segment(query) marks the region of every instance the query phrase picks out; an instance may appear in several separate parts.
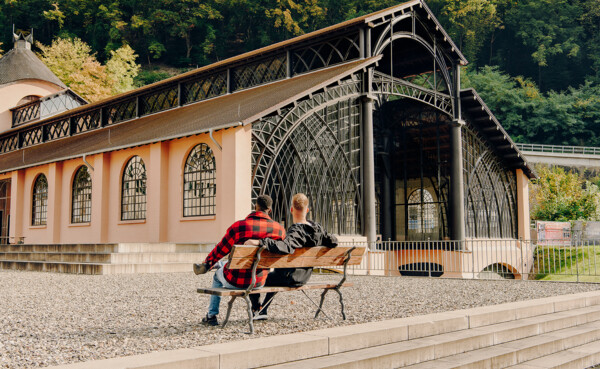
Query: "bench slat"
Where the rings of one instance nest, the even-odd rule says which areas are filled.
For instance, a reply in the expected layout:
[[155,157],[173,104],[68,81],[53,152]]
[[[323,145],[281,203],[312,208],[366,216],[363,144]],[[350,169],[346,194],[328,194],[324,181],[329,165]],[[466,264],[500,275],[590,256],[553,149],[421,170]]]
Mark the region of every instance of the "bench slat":
[[[308,267],[324,267],[339,266],[343,265],[345,259],[344,254],[352,248],[349,246],[343,246],[332,248],[318,246],[309,248],[300,248],[295,250],[294,254],[286,255],[272,253],[266,250],[262,252],[258,268],[285,268]],[[235,245],[230,254],[228,268],[233,269],[251,269],[258,247],[253,246]],[[352,251],[350,260],[347,265],[359,265],[366,250],[366,247],[357,247]]]
[[[274,292],[280,292],[301,290],[322,289],[330,289],[336,287],[338,283],[330,282],[324,282],[322,283],[309,283],[303,286],[297,287],[283,287],[281,286],[265,287],[258,289],[253,290],[249,293],[252,294]],[[245,290],[235,290],[223,288],[198,288],[197,291],[199,293],[222,296],[241,296],[245,294]],[[351,287],[355,283],[347,282],[342,285],[342,287]]]

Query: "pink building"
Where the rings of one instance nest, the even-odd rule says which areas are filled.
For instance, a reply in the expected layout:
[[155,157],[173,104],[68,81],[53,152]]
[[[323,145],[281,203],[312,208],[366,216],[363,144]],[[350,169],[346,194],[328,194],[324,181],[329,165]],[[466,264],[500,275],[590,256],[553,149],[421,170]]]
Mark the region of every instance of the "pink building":
[[29,51],[29,42],[21,37],[0,61],[0,235],[4,241],[32,244],[189,244],[217,242],[230,224],[251,211],[252,199],[265,192],[275,200],[274,219],[289,225],[289,200],[296,191],[309,194],[313,217],[334,233],[375,242],[378,236],[399,241],[529,238],[528,178],[534,175],[510,138],[474,90],[460,90],[460,67],[468,63],[422,0],[415,0],[232,58],[89,105],[66,87]]

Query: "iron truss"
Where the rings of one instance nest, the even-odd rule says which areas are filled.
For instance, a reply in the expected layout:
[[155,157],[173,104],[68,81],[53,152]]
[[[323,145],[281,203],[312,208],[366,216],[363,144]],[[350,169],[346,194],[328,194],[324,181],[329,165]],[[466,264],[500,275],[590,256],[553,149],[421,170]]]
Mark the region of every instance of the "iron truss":
[[414,83],[376,71],[373,71],[373,92],[377,94],[398,96],[413,99],[434,107],[451,116],[453,111],[452,99],[450,95],[429,88],[423,87]]
[[324,225],[326,229],[343,234],[353,234],[360,233],[360,216],[361,212],[360,189],[360,107],[361,81],[356,75],[336,86],[326,89],[294,104],[278,113],[264,118],[252,125],[253,138],[252,153],[253,171],[252,180],[253,186],[252,191],[253,199],[262,194],[268,194],[274,199],[273,218],[291,225],[289,203],[294,193],[303,192],[310,198],[311,217]]
[[498,158],[468,123],[462,130],[463,150],[463,169],[465,178],[466,236],[476,238],[517,238],[517,233],[516,218],[517,220],[516,177],[515,172],[506,168]]

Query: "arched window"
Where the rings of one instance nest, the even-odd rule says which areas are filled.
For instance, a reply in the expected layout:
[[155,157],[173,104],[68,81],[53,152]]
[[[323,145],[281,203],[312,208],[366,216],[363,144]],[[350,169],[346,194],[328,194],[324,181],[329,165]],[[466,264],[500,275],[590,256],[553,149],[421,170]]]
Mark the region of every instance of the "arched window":
[[32,225],[37,226],[42,225],[46,225],[47,217],[48,189],[48,183],[45,174],[40,174],[36,179],[34,183],[33,189],[32,202]]
[[408,199],[408,230],[415,233],[432,233],[437,226],[436,205],[431,194],[428,190],[417,189],[411,193]]
[[134,156],[129,161],[125,167],[122,179],[121,220],[140,220],[146,218],[146,170],[143,160],[138,156]]
[[16,105],[17,106],[18,106],[29,103],[33,101],[36,101],[40,99],[40,97],[35,95],[28,95],[20,99]]
[[71,223],[85,223],[91,221],[91,207],[92,183],[90,175],[86,166],[81,166],[77,171],[74,178],[72,186],[72,213]]
[[187,158],[184,170],[183,199],[183,217],[206,215],[215,215],[216,211],[216,186],[215,182],[216,178],[216,167],[214,154],[208,145],[203,143],[194,147]]

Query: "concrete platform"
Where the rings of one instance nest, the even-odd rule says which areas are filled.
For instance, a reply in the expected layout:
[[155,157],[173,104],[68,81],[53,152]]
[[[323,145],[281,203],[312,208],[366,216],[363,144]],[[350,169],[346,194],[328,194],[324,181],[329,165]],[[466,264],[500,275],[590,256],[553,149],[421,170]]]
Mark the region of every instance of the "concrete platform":
[[193,263],[203,260],[214,246],[213,244],[137,243],[120,243],[118,244],[74,244],[58,245],[54,244],[42,245],[0,245],[0,269],[36,271],[82,274],[112,274],[191,272]]
[[52,367],[56,369],[111,368],[119,369],[132,368],[220,368],[395,368],[406,367],[415,369],[430,368],[582,368],[600,363],[600,291],[589,292],[450,312],[285,335],[203,346],[186,349]]

